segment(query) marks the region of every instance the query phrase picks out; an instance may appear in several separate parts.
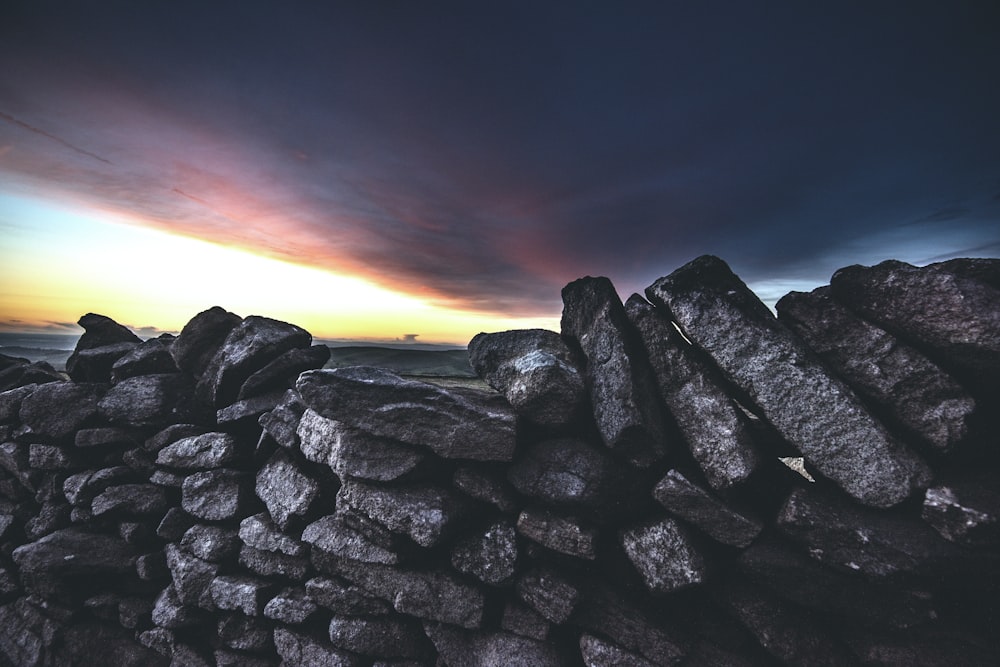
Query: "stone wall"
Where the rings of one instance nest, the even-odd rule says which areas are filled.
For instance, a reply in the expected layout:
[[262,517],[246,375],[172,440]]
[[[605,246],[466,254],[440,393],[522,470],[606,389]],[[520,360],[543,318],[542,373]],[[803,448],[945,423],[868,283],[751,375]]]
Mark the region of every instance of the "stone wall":
[[91,314],[80,319],[85,332],[67,366],[69,381],[45,366],[5,358],[0,373],[0,630],[0,652],[12,665],[450,665],[997,665],[1000,542],[997,429],[1000,387],[1000,260],[957,260],[920,269],[896,262],[839,270],[826,288],[781,299],[777,319],[718,258],[702,256],[622,303],[608,279],[586,277],[565,287],[562,333],[531,330],[478,335],[468,347],[473,367],[497,392],[446,389],[365,367],[322,369],[330,352],[295,325],[213,309],[198,314],[178,336],[142,341],[108,318]]

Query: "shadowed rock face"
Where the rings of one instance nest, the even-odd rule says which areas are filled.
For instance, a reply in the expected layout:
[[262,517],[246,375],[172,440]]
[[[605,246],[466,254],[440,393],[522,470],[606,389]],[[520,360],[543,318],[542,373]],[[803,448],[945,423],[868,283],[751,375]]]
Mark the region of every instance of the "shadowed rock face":
[[806,345],[779,322],[722,260],[707,256],[696,259],[646,289],[651,301],[667,310],[693,343],[708,354],[730,382],[743,391],[777,430],[802,453],[806,460],[858,501],[882,508],[900,503],[928,484],[932,476],[925,462],[892,436],[867,410],[851,389],[829,371]]
[[[891,330],[830,295],[831,288],[785,298],[778,321],[720,260],[702,257],[650,287],[651,303],[634,294],[623,307],[608,280],[588,278],[566,286],[563,334],[534,330],[478,335],[471,350],[476,369],[504,393],[437,386],[362,367],[314,371],[327,355],[294,325],[212,309],[195,317],[176,341],[110,342],[82,351],[105,364],[117,344],[132,349],[98,382],[31,382],[23,361],[0,359],[12,390],[0,392],[0,663],[44,667],[80,664],[272,667],[278,664],[367,667],[554,665],[600,667],[664,665],[997,665],[1000,649],[991,615],[1000,591],[1000,496],[995,487],[1000,464],[988,424],[993,400],[983,385],[902,328]],[[927,270],[988,289],[995,289],[998,262],[947,262]],[[933,304],[938,330],[961,329],[961,304]],[[879,269],[862,289],[887,294],[898,275]],[[798,476],[775,459],[797,453],[806,455]],[[937,288],[928,293],[943,301],[970,294]],[[925,463],[899,444],[896,435],[928,456]],[[970,395],[981,406],[972,421]]]

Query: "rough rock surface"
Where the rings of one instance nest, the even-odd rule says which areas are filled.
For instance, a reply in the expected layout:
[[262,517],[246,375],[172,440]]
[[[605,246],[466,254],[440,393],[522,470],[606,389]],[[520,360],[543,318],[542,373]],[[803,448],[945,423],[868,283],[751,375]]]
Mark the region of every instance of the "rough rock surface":
[[721,259],[704,255],[656,282],[646,290],[651,301],[667,310],[683,329],[686,337],[711,356],[730,382],[743,390],[769,421],[813,466],[859,501],[879,508],[896,505],[930,483],[931,471],[918,456],[893,437],[868,412],[854,393],[841,381],[831,374],[800,339],[783,326]]
[[[143,341],[134,333],[106,316],[89,313],[79,319],[78,324],[86,330],[78,341],[75,350],[66,363],[66,369],[71,379],[77,382],[105,382],[109,380],[112,363]],[[109,347],[113,348],[109,355],[86,355],[90,351]]]
[[491,387],[503,393],[518,415],[542,425],[556,427],[568,425],[579,418],[582,405],[586,400],[586,387],[578,358],[557,333],[541,329],[528,329],[493,333],[480,333],[469,342],[470,364]]
[[673,514],[693,525],[716,541],[733,546],[746,547],[757,537],[763,527],[759,521],[738,512],[693,483],[676,470],[670,470],[653,489],[653,495],[657,501]]
[[634,527],[623,531],[621,538],[624,550],[647,586],[653,593],[667,593],[702,582],[705,576],[705,563],[685,532],[675,521],[669,518],[664,518],[654,522]]
[[266,505],[270,515],[279,528],[285,529],[295,517],[300,517],[306,514],[319,496],[320,490],[317,482],[302,472],[301,468],[289,454],[283,450],[277,450],[256,475],[256,494]]
[[178,368],[199,378],[205,371],[209,363],[231,331],[242,321],[241,317],[216,306],[198,314],[187,323],[171,346],[170,351]]
[[586,360],[585,378],[597,427],[606,445],[640,466],[647,466],[665,455],[665,439],[661,414],[648,365],[633,337],[624,307],[608,278],[586,278],[577,280],[563,288],[562,295],[564,305],[561,323],[562,334],[574,341],[580,348]]
[[607,453],[576,438],[559,438],[543,440],[527,449],[508,470],[508,479],[520,493],[552,503],[597,508],[610,499],[622,496],[621,481],[624,473]]

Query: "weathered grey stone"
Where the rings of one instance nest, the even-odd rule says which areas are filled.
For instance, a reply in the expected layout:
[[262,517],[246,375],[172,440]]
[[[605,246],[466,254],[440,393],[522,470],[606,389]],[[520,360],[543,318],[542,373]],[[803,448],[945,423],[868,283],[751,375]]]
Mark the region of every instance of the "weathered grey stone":
[[945,540],[926,524],[917,519],[858,507],[834,496],[811,489],[801,488],[791,494],[777,516],[777,526],[787,536],[806,547],[813,558],[847,572],[859,572],[873,579],[897,578],[901,575],[929,575],[957,569],[963,561],[961,550]]
[[588,667],[656,667],[654,663],[613,643],[585,633],[580,636],[579,645],[584,664]]
[[298,667],[360,667],[367,662],[360,656],[335,648],[325,640],[319,640],[306,634],[280,627],[274,629],[274,641],[278,654],[286,665],[294,665]]
[[450,667],[498,667],[502,666],[519,667],[562,667],[567,664],[561,657],[557,648],[552,644],[532,639],[524,636],[502,632],[469,632],[442,624],[424,623],[425,634],[433,643],[441,659]]
[[240,541],[235,529],[225,526],[201,524],[195,524],[185,532],[181,541],[181,547],[191,554],[203,560],[216,563],[229,559],[239,551]]
[[195,518],[179,507],[171,507],[165,514],[157,528],[156,532],[157,536],[166,541],[179,541],[187,530],[195,523]]
[[299,378],[296,387],[306,405],[321,416],[374,435],[428,448],[441,457],[490,461],[509,461],[514,454],[516,421],[513,411],[502,397],[485,392],[462,392],[411,380],[405,380],[385,370],[365,367],[350,367],[331,370],[306,371]]
[[284,400],[285,392],[279,389],[266,394],[256,395],[249,398],[239,400],[216,411],[216,422],[221,426],[233,424],[240,422],[259,422],[260,417],[276,408]]
[[302,540],[331,555],[363,562],[390,564],[398,563],[401,559],[397,541],[389,530],[359,512],[341,506],[336,514],[324,517],[312,523],[303,530]]
[[503,519],[492,524],[483,532],[478,532],[467,536],[457,541],[451,552],[451,563],[458,571],[474,576],[485,583],[492,585],[503,585],[512,580],[516,568],[518,554],[515,529],[509,520]]
[[940,452],[947,452],[969,435],[971,418],[976,408],[975,401],[952,377],[914,348],[901,342],[893,335],[869,323],[833,299],[829,287],[821,287],[810,293],[791,292],[776,304],[779,319],[796,333],[863,398],[876,405],[910,436],[915,436],[926,445]]
[[494,506],[502,512],[507,513],[513,512],[518,507],[518,502],[511,487],[498,473],[482,469],[473,465],[467,464],[460,466],[455,470],[452,481],[454,486],[471,497]]
[[622,483],[623,475],[621,470],[605,452],[592,446],[577,438],[560,438],[546,440],[530,445],[512,466],[508,468],[507,478],[520,493],[552,503],[597,508],[620,498],[623,494]]
[[99,385],[64,382],[51,382],[39,386],[22,400],[19,415],[20,421],[31,429],[34,434],[55,439],[67,438],[96,418],[99,402],[105,390]]
[[261,415],[258,422],[262,429],[273,438],[275,442],[284,448],[294,450],[299,449],[299,437],[298,432],[299,424],[306,407],[300,403],[296,392],[290,391],[285,394],[282,402],[270,411]]
[[166,562],[172,578],[174,591],[178,599],[182,604],[193,607],[201,607],[208,610],[213,610],[209,587],[221,568],[217,563],[208,562],[189,553],[175,544],[168,544],[165,548]]
[[278,449],[258,472],[256,478],[256,494],[265,504],[272,519],[283,530],[287,529],[293,518],[305,515],[319,496],[319,484],[303,472],[301,467],[284,449]]
[[532,608],[518,600],[509,600],[505,605],[501,622],[501,628],[512,633],[532,638],[538,640],[545,640],[548,636],[551,629],[551,624],[547,619]]
[[28,456],[29,467],[35,470],[49,471],[70,470],[77,467],[76,458],[71,451],[59,446],[34,443],[29,445]]
[[[241,386],[256,372],[262,369],[277,357],[291,349],[309,347],[312,337],[308,332],[294,325],[261,316],[249,316],[231,330],[208,364],[198,384],[198,394],[208,403],[216,407],[223,407],[237,400]],[[183,330],[174,347],[184,338]]]
[[266,512],[263,512],[246,518],[241,521],[239,531],[239,538],[247,545],[260,550],[275,552],[291,556],[302,556],[307,554],[307,548],[303,542],[281,531],[274,523]]
[[581,600],[582,594],[579,587],[549,567],[537,567],[522,575],[517,581],[515,589],[519,598],[547,619],[557,624],[565,623]]
[[224,645],[233,649],[249,651],[265,651],[273,647],[273,629],[271,624],[258,617],[249,616],[239,613],[230,613],[220,615],[216,628],[216,634]]
[[589,560],[596,559],[596,543],[598,531],[577,519],[559,515],[549,511],[528,509],[521,512],[517,521],[517,532],[522,535],[554,551]]
[[168,425],[149,438],[144,441],[143,446],[144,450],[153,454],[156,454],[165,447],[178,441],[187,438],[204,434],[210,430],[203,426],[179,423]]
[[111,368],[110,377],[112,382],[116,383],[128,378],[143,375],[173,373],[180,371],[170,353],[173,338],[155,338],[146,341],[133,348],[115,361]]
[[403,444],[394,440],[373,435],[365,431],[349,427],[345,423],[327,419],[307,409],[300,423],[300,446],[305,457],[311,461],[328,465],[342,478],[349,477],[385,482],[399,479],[414,471],[428,456],[425,450]]
[[854,393],[840,380],[831,375],[804,343],[782,325],[720,258],[703,255],[647,288],[647,296],[679,323],[688,339],[711,356],[728,380],[746,393],[780,434],[801,452],[809,463],[859,501],[882,508],[896,505],[929,483],[932,473],[920,458],[892,436],[868,412]]
[[35,516],[24,523],[24,532],[28,541],[34,541],[58,530],[69,527],[71,523],[71,507],[67,504],[57,501],[48,501],[43,503]]
[[140,580],[148,582],[164,580],[170,578],[170,572],[167,566],[165,553],[161,550],[155,552],[141,555],[136,560],[135,566],[136,572]]
[[790,665],[840,667],[859,664],[854,656],[824,630],[820,621],[814,619],[803,610],[790,607],[768,595],[763,591],[747,585],[729,585],[717,595],[724,606],[749,630],[756,636],[762,647],[784,664]]
[[637,526],[622,532],[621,538],[624,550],[649,590],[654,593],[667,593],[702,582],[705,577],[705,564],[703,558],[694,547],[684,530],[672,519],[666,517],[659,520]]
[[428,653],[427,641],[419,625],[411,620],[396,616],[386,616],[369,619],[337,615],[330,620],[329,631],[330,639],[334,646],[357,653],[378,658],[420,658]]
[[648,363],[636,341],[622,303],[608,278],[586,277],[570,283],[562,289],[563,309],[561,327],[563,335],[577,342],[586,359],[585,374],[595,421],[605,444],[639,466],[647,466],[664,456],[666,448],[663,421]]
[[314,577],[306,582],[305,586],[309,599],[321,606],[340,614],[355,616],[366,616],[387,614],[392,612],[392,607],[385,601],[376,597],[359,587],[339,579],[333,579],[326,577]]
[[41,361],[33,363],[17,363],[0,370],[0,392],[17,389],[23,387],[32,387],[51,382],[60,382],[65,380],[65,376],[54,369],[48,362]]
[[765,587],[784,599],[805,608],[858,620],[866,624],[904,628],[928,622],[938,617],[930,594],[923,591],[887,586],[833,570],[804,555],[773,543],[756,543],[739,556],[739,567],[756,583]]
[[124,447],[133,447],[138,444],[136,441],[137,433],[134,429],[118,427],[101,427],[97,428],[82,429],[76,432],[73,442],[77,448]]
[[236,470],[222,468],[193,474],[186,478],[182,487],[182,508],[191,515],[207,521],[217,521],[240,518],[250,495],[249,480],[246,474]]
[[81,350],[78,346],[66,362],[67,373],[74,382],[85,383],[106,383],[110,382],[113,365],[120,359],[136,349],[138,342],[119,342]]
[[241,321],[241,317],[216,306],[198,314],[187,323],[170,347],[170,352],[179,368],[197,378],[201,377],[210,362],[228,335]]
[[266,604],[263,612],[265,617],[280,622],[295,625],[304,623],[318,611],[318,605],[311,600],[304,587],[285,587]]
[[210,590],[213,602],[220,609],[232,611],[238,611],[248,616],[260,616],[273,586],[268,581],[256,578],[243,576],[216,576],[210,584]]
[[180,439],[160,449],[156,457],[156,464],[182,470],[202,470],[221,467],[230,464],[237,463],[246,458],[246,448],[241,446],[235,437],[227,433],[209,432]]
[[124,485],[110,486],[93,499],[91,506],[91,511],[95,517],[104,515],[119,516],[152,516],[161,517],[168,508],[168,501],[164,490],[160,487],[150,484],[126,484]]
[[155,539],[155,533],[152,525],[144,518],[141,517],[135,520],[126,520],[118,522],[118,532],[120,537],[128,543],[134,545],[141,545],[149,543]]
[[239,564],[251,573],[269,577],[274,576],[279,576],[298,581],[304,581],[310,572],[310,563],[307,556],[291,556],[274,552],[256,549],[243,544],[239,551]]
[[113,386],[101,400],[99,404],[100,414],[113,423],[120,423],[135,426],[162,426],[171,422],[185,421],[193,416],[194,409],[191,403],[191,384],[189,378],[179,372],[170,374],[146,375],[128,378]]
[[979,390],[996,391],[1000,386],[1000,290],[983,282],[934,266],[919,268],[899,261],[887,261],[872,267],[855,265],[838,270],[830,280],[834,298],[877,325],[922,349],[944,367]]
[[174,633],[166,628],[159,627],[155,627],[137,634],[137,638],[142,645],[168,657],[172,655],[175,642]]
[[68,578],[80,578],[105,575],[123,575],[133,571],[137,554],[134,548],[116,536],[94,533],[75,527],[56,531],[36,541],[17,547],[11,556],[22,573],[55,581],[62,581]]
[[764,528],[760,521],[743,513],[736,511],[687,479],[678,470],[670,470],[656,486],[653,491],[654,498],[674,515],[688,522],[715,540],[724,544],[746,548]]
[[922,518],[946,539],[961,545],[979,547],[1000,547],[1000,496],[993,473],[970,475],[944,481],[927,490],[923,501]]
[[725,490],[746,482],[760,466],[760,456],[752,439],[746,416],[725,390],[724,382],[717,372],[694,355],[690,344],[684,339],[671,322],[639,295],[634,293],[625,303],[626,314],[638,333],[665,406],[672,416],[687,446],[711,486],[717,490]]
[[38,384],[30,384],[0,392],[0,423],[4,423],[14,421],[18,416],[23,400],[37,389]]
[[485,597],[478,588],[468,585],[449,572],[409,570],[393,566],[330,558],[331,563],[319,569],[336,571],[336,575],[346,578],[375,595],[390,602],[397,612],[427,620],[436,621],[467,628],[478,628],[482,625],[485,606]]
[[447,490],[429,486],[381,487],[353,480],[344,482],[337,496],[338,506],[343,504],[361,511],[395,532],[406,535],[422,546],[429,547],[438,543],[466,513],[467,508],[462,501]]
[[557,333],[540,329],[528,329],[491,333],[480,333],[471,340],[468,346],[470,361],[477,374],[496,390],[502,392],[518,415],[538,424],[555,427],[568,425],[578,418],[587,397],[581,365],[573,352]]
[[238,399],[242,400],[252,396],[263,394],[278,389],[284,390],[292,387],[299,374],[305,371],[322,368],[330,356],[330,349],[325,345],[314,345],[310,347],[291,349],[279,355],[262,368],[250,375],[240,388]]
[[[34,493],[41,476],[40,471],[32,470],[29,464],[29,454],[30,446],[21,443],[11,442],[0,443],[0,467],[8,471],[19,482],[18,489]],[[21,494],[9,496],[15,499]]]
[[956,665],[982,667],[994,667],[1000,660],[1000,656],[995,643],[961,629],[949,630],[944,628],[918,627],[907,632],[891,634],[874,630],[850,630],[844,633],[846,642],[865,665],[904,665],[908,667],[950,667]]

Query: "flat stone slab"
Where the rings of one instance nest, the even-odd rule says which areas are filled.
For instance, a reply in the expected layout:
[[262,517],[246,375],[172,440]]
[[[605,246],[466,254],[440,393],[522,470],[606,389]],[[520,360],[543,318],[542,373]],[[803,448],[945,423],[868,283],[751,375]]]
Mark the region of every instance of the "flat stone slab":
[[438,543],[465,514],[467,509],[464,502],[447,489],[428,486],[383,487],[356,481],[347,481],[342,486],[337,496],[338,505],[344,504],[361,511],[393,531],[407,536],[422,547],[431,547]]
[[626,554],[641,576],[648,589],[654,593],[667,593],[701,583],[705,578],[705,562],[685,532],[672,518],[665,517],[660,520],[640,525],[623,531],[621,537],[622,544]]
[[514,412],[502,397],[484,392],[461,392],[402,378],[388,371],[367,367],[349,367],[331,370],[308,371],[299,377],[296,387],[306,405],[320,415],[375,436],[426,447],[441,457],[487,461],[510,461],[516,444],[516,420]]
[[212,432],[182,438],[160,449],[156,457],[156,464],[182,470],[202,470],[221,467],[239,461],[244,458],[240,445],[234,436],[226,433]]
[[671,470],[660,481],[653,490],[653,497],[674,515],[688,522],[716,541],[733,546],[746,547],[759,535],[764,526],[760,521],[733,509],[705,490],[693,483],[676,470]]
[[588,560],[594,560],[596,556],[597,529],[578,519],[559,515],[550,511],[529,509],[521,512],[517,521],[517,532],[525,537],[553,551]]
[[509,520],[501,520],[492,524],[484,531],[469,535],[457,541],[451,552],[451,563],[458,571],[474,576],[488,585],[503,585],[512,580],[517,565],[518,553],[515,527]]
[[887,432],[844,382],[833,376],[803,342],[782,325],[721,259],[703,255],[647,288],[647,297],[679,323],[686,337],[708,354],[729,381],[743,391],[781,435],[799,450],[810,464],[860,502],[877,507],[891,507],[929,485],[932,473],[924,461]]
[[557,438],[543,440],[524,448],[523,454],[508,468],[507,475],[514,488],[522,494],[557,505],[579,506],[597,508],[619,499],[625,491],[622,487],[623,471],[620,465],[614,461],[604,448],[591,445],[577,438]]
[[320,495],[320,485],[303,471],[302,467],[285,449],[278,449],[256,474],[256,494],[265,504],[272,519],[282,530],[287,529],[293,519],[305,515]]

